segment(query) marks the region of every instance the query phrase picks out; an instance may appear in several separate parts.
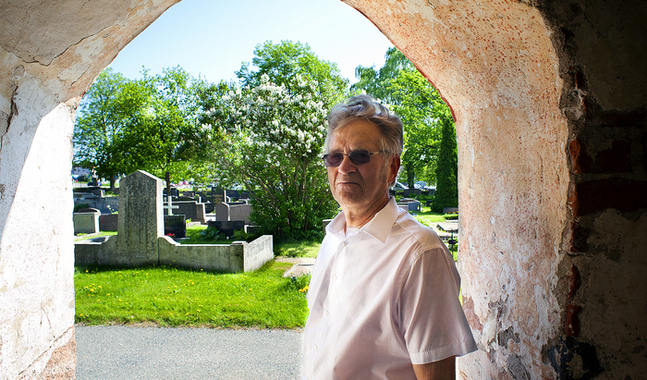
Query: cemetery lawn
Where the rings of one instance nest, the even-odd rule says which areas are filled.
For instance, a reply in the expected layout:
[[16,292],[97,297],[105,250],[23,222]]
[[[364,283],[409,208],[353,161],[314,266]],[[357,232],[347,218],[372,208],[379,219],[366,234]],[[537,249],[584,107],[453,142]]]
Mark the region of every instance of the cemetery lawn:
[[113,236],[117,234],[117,231],[104,231],[99,233],[91,234],[83,234],[83,233],[75,235],[74,240],[75,241],[79,241],[83,240],[96,238],[106,236]]
[[438,223],[444,223],[445,219],[444,214],[440,213],[432,212],[429,207],[422,206],[420,212],[414,212],[412,213],[419,222],[428,226],[432,226]]
[[293,280],[281,276],[292,264],[271,262],[254,272],[231,274],[221,274],[212,272],[184,270],[170,267],[159,267],[139,269],[110,269],[76,268],[74,277],[76,297],[76,322],[84,324],[152,324],[160,326],[180,326],[226,328],[269,328],[290,329],[303,327],[308,314],[305,292],[310,276],[303,276]]

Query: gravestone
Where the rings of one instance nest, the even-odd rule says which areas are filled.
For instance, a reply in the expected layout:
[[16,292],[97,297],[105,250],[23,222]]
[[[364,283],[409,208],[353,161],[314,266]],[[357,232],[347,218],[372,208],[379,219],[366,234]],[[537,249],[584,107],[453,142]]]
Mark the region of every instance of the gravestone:
[[239,191],[237,190],[227,190],[226,189],[225,194],[228,200],[229,201],[233,199],[239,199]]
[[179,206],[176,214],[181,215],[185,215],[187,219],[189,219],[194,222],[199,222],[202,224],[206,223],[206,212],[204,203],[199,203],[195,200],[190,201],[175,201],[174,205]]
[[99,216],[99,227],[100,231],[118,231],[118,214],[103,214]]
[[166,236],[170,236],[174,238],[182,238],[186,237],[186,215],[165,215],[164,218],[164,233]]
[[80,213],[99,213],[100,215],[101,211],[100,210],[95,208],[89,207],[85,208],[83,208],[78,210],[77,212]]
[[[170,192],[171,193],[170,195],[175,197],[179,196],[179,191],[177,188],[173,187],[171,187]],[[167,190],[165,187],[163,190],[164,197],[165,196],[169,195]]]
[[163,202],[162,198],[163,190],[163,181],[144,171],[140,170],[124,178],[120,184],[120,199],[118,223],[118,263],[131,266],[142,265],[147,265],[158,262],[158,238],[164,236]]
[[232,203],[221,203],[216,205],[216,221],[228,221],[241,220],[249,225],[250,205],[245,202],[234,202]]
[[100,213],[92,212],[79,212],[73,214],[74,234],[85,233],[91,234],[99,232],[99,219]]
[[420,202],[414,199],[406,199],[404,198],[397,202],[397,205],[405,210],[410,211],[419,211],[421,210],[421,206]]
[[219,232],[231,238],[236,230],[244,230],[245,226],[245,222],[240,220],[235,221],[209,221],[207,226],[217,228]]

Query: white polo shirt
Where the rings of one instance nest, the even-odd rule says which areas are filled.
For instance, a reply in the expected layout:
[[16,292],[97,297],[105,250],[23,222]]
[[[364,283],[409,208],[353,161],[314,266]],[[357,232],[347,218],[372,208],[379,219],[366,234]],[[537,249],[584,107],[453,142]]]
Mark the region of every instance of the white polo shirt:
[[342,212],[327,226],[327,233],[314,266],[307,299],[310,312],[304,332],[304,353],[302,367],[304,379],[415,379],[412,364],[424,364],[468,353],[477,349],[459,300],[460,279],[450,253],[434,231],[419,223],[392,200],[367,224],[349,236],[344,232],[345,219]]

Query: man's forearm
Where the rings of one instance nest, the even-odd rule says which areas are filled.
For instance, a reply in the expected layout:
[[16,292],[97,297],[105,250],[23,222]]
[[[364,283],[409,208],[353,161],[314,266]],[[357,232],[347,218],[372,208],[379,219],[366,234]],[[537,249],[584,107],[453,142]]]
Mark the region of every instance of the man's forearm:
[[414,371],[418,380],[456,380],[455,361],[455,355],[437,362],[435,362],[419,365],[413,365]]

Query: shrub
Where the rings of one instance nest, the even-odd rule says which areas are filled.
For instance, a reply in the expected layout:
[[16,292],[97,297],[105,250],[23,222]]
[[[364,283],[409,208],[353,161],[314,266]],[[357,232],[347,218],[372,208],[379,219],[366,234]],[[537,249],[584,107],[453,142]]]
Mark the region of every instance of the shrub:
[[82,209],[90,207],[88,203],[82,203],[74,206],[73,212],[77,212]]

